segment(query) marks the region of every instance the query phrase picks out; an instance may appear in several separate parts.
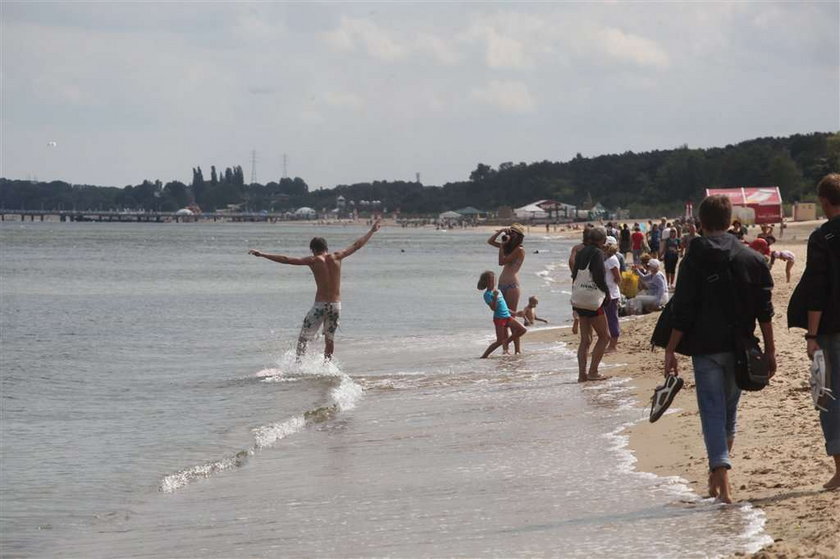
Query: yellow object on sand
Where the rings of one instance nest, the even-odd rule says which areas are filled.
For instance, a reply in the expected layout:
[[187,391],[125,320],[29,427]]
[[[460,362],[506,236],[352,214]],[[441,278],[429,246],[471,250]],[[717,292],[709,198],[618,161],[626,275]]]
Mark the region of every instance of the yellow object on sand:
[[634,272],[630,271],[621,272],[621,281],[620,290],[623,295],[628,298],[632,298],[636,296],[639,291],[639,278]]

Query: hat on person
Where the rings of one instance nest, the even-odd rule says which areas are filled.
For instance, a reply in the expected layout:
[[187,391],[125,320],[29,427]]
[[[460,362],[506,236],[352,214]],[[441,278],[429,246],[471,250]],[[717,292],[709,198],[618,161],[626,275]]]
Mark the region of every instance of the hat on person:
[[770,253],[769,246],[766,240],[762,238],[755,238],[749,245],[752,249],[766,256]]
[[615,237],[613,236],[607,236],[605,242],[607,246],[613,245],[617,245],[618,243]]
[[510,230],[515,232],[524,237],[525,233],[524,229],[522,225],[517,223],[513,223],[509,228]]
[[657,259],[653,258],[648,261],[648,267],[654,267],[658,269],[660,268],[660,261]]

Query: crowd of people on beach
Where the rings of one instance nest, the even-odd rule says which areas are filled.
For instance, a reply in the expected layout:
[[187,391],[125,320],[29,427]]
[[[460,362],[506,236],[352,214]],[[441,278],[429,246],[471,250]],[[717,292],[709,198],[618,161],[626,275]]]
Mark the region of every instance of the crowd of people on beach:
[[[568,263],[572,279],[573,333],[581,335],[577,353],[579,383],[606,379],[598,370],[604,354],[616,350],[621,332],[619,315],[664,310],[661,320],[668,317],[663,370],[667,382],[660,388],[666,408],[682,385],[676,353],[691,356],[701,424],[708,457],[710,495],[726,503],[732,501],[728,473],[735,436],[737,409],[741,391],[740,373],[749,348],[758,347],[754,333],[757,322],[763,339],[763,350],[758,349],[766,382],[776,373],[776,359],[772,322],[773,312],[771,267],[777,259],[785,262],[788,283],[796,259],[791,251],[771,249],[776,240],[772,225],[762,225],[760,233],[751,239],[747,228],[738,220],[732,220],[732,204],[727,196],[707,196],[700,205],[697,218],[628,224],[585,225],[580,243],[572,247]],[[840,488],[840,400],[831,396],[840,384],[840,174],[829,174],[819,183],[816,194],[828,220],[809,237],[806,267],[788,306],[788,326],[804,328],[808,357],[820,354],[826,365],[822,399],[817,403],[828,455],[834,457],[835,474],[824,486],[829,489]],[[516,354],[521,353],[521,338],[527,331],[525,326],[547,321],[536,316],[537,298],[532,296],[523,310],[518,308],[522,293],[519,273],[525,260],[525,229],[519,223],[494,231],[487,242],[498,251],[499,276],[489,269],[480,275],[477,286],[491,311],[496,337],[480,357],[485,358],[501,347],[508,354],[511,343]],[[341,262],[365,245],[381,225],[377,219],[368,232],[342,251],[329,252],[325,239],[315,237],[310,244],[312,255],[300,258],[249,250],[249,254],[283,264],[306,265],[311,269],[317,287],[314,305],[304,319],[297,350],[299,358],[322,325],[325,339],[325,359],[331,359],[340,313]]]

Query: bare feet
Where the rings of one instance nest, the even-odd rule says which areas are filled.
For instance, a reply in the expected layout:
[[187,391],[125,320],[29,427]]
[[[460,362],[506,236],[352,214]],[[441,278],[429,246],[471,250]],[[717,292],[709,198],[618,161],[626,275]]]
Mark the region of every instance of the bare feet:
[[710,497],[715,498],[717,497],[717,491],[716,487],[713,486],[713,479],[712,474],[710,471],[708,478],[708,492]]
[[579,375],[578,379],[578,383],[582,383],[587,381],[588,380],[586,376],[585,375],[581,376]]
[[840,488],[840,472],[838,472],[826,483],[822,486],[828,490],[832,490]]
[[596,373],[594,375],[590,373],[586,378],[587,381],[599,381],[607,379],[611,377],[601,375]]
[[725,467],[718,467],[713,470],[710,475],[710,494],[718,500],[724,503],[731,504],[732,501],[728,476],[728,469]]

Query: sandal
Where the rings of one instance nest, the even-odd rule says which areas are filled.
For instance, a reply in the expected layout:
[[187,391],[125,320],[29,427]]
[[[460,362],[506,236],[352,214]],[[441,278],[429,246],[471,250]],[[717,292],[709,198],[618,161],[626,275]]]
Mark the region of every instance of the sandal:
[[661,417],[672,403],[674,398],[684,384],[684,380],[680,377],[670,373],[666,378],[664,384],[655,388],[651,406],[650,417],[650,422],[655,422]]
[[816,350],[813,359],[811,366],[811,372],[810,383],[812,399],[817,410],[826,412],[829,398],[833,400],[836,399],[831,388],[827,385],[826,365],[823,350]]

